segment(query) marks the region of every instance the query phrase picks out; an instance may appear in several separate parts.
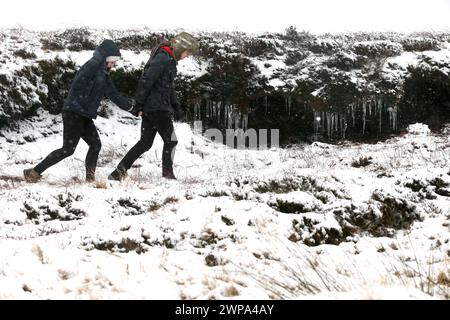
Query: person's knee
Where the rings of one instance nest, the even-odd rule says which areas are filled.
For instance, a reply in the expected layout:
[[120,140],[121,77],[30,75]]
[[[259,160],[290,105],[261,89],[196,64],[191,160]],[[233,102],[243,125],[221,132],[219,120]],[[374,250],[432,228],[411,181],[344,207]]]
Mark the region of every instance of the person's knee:
[[143,140],[140,140],[138,143],[139,149],[144,152],[145,152],[151,149],[152,145],[152,142],[147,141]]
[[173,148],[178,144],[177,135],[176,137],[175,131],[172,131],[171,135],[170,136],[170,141],[168,141],[168,145]]
[[172,140],[167,143],[170,148],[175,148],[177,146],[178,142],[177,140]]
[[171,139],[166,139],[164,142],[165,146],[172,148],[173,148],[178,144],[178,140],[177,139],[172,137]]
[[67,147],[62,149],[64,157],[68,157],[74,154],[76,147],[75,147],[69,146],[71,147]]

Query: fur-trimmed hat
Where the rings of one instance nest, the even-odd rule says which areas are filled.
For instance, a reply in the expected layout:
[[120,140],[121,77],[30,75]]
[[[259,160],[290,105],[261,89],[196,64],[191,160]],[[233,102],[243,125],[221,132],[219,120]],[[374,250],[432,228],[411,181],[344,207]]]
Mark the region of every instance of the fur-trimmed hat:
[[194,54],[198,51],[199,47],[199,44],[197,40],[190,34],[186,32],[182,32],[174,37],[170,42],[174,52],[175,57],[178,59],[184,51],[188,51],[190,54]]
[[109,56],[107,57],[106,58],[106,62],[116,62],[120,60],[122,58],[119,56]]

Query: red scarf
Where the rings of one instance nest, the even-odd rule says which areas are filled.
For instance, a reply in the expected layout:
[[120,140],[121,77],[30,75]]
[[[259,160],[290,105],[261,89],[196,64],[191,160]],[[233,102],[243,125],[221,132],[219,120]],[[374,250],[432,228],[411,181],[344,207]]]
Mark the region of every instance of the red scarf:
[[171,47],[167,45],[165,45],[160,48],[164,50],[167,52],[174,58],[175,58],[173,51]]

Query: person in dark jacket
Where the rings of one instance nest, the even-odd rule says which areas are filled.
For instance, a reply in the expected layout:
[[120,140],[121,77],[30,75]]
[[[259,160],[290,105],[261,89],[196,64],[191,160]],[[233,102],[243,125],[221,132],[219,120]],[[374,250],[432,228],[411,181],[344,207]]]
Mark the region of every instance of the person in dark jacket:
[[46,158],[33,168],[24,170],[24,177],[27,182],[35,182],[39,181],[43,172],[50,167],[73,154],[81,137],[89,146],[85,162],[86,172],[86,179],[89,183],[95,180],[95,174],[98,156],[101,148],[101,143],[100,138],[93,120],[97,118],[97,111],[101,101],[105,96],[122,109],[131,111],[134,105],[134,101],[120,94],[115,87],[110,78],[109,73],[121,56],[120,50],[112,40],[104,40],[95,51],[93,57],[83,65],[77,73],[72,83],[67,97],[64,102],[62,113],[63,123],[63,147],[50,153]]
[[151,148],[156,134],[158,132],[164,143],[162,155],[162,176],[169,179],[176,179],[173,170],[173,160],[175,148],[177,144],[177,138],[175,134],[172,119],[173,115],[179,114],[179,108],[175,93],[174,84],[174,79],[177,73],[177,61],[182,60],[198,50],[199,45],[192,35],[184,32],[174,37],[171,41],[164,42],[153,49],[139,82],[135,97],[136,104],[131,112],[136,115],[142,116],[141,135],[140,139],[128,152],[113,172],[109,175],[108,179],[120,181],[127,176],[127,171],[140,156]]

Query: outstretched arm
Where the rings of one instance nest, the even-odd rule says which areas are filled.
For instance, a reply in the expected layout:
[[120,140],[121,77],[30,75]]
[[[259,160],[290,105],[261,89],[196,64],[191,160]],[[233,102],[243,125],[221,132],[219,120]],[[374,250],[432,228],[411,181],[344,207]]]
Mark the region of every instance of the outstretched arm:
[[106,97],[110,99],[110,100],[122,109],[128,111],[132,108],[132,107],[128,98],[120,94],[114,85],[111,79],[108,74],[107,79],[106,91],[105,93]]

